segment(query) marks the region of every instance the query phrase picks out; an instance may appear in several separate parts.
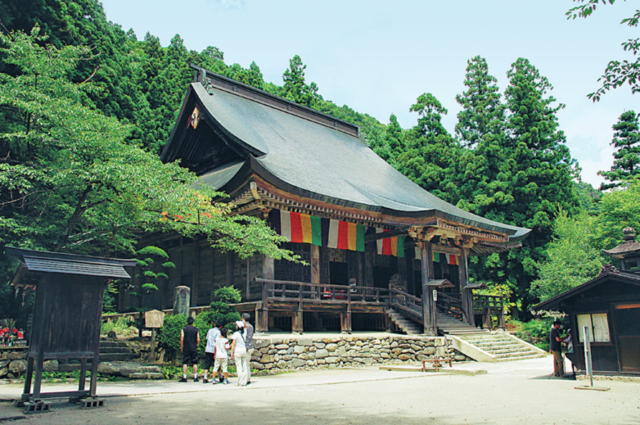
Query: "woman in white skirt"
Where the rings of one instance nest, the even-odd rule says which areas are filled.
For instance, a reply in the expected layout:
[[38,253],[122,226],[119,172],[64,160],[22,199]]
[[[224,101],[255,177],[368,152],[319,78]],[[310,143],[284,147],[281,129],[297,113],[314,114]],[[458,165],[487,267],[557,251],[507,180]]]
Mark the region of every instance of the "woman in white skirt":
[[236,321],[236,332],[232,335],[231,354],[232,361],[234,360],[238,376],[237,385],[240,386],[247,386],[248,374],[246,368],[246,362],[247,352],[243,334],[244,323],[241,321]]

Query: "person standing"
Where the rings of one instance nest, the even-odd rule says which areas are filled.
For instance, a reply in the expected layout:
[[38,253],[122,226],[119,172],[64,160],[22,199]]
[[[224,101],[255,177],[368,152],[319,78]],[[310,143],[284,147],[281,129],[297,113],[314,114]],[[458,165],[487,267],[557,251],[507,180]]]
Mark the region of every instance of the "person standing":
[[214,379],[213,380],[213,384],[216,384],[215,376],[220,370],[224,377],[224,381],[219,381],[225,385],[230,383],[228,380],[228,357],[227,350],[229,350],[229,343],[227,337],[228,330],[225,328],[221,328],[221,335],[216,339],[215,362],[213,372]]
[[235,362],[238,377],[237,386],[246,386],[247,382],[246,362],[247,352],[243,334],[244,330],[244,323],[241,321],[236,321],[236,331],[232,336],[233,341],[231,347],[231,354],[232,358]]
[[198,377],[197,370],[198,360],[197,347],[200,341],[199,332],[197,328],[193,326],[194,320],[190,315],[187,320],[187,325],[182,329],[180,343],[183,356],[183,376],[180,382],[187,382],[187,373],[188,365],[192,365],[194,374],[194,382],[198,382]]
[[554,376],[559,377],[563,377],[564,373],[564,364],[562,356],[561,348],[561,344],[563,340],[560,336],[560,322],[557,320],[553,322],[553,324],[550,333],[550,351],[554,358]]
[[254,353],[254,347],[252,341],[254,330],[253,326],[249,322],[250,316],[247,312],[242,314],[242,319],[244,326],[244,340],[247,352],[245,364],[245,369],[247,373],[247,384],[251,384],[251,369],[250,365],[253,351]]
[[[205,357],[204,370],[203,383],[208,383],[208,372],[214,363],[214,358],[216,347],[216,340],[221,334],[220,330],[216,326],[215,320],[212,324],[212,328],[208,331],[206,336],[207,344],[205,350]],[[212,379],[215,381],[215,371]]]

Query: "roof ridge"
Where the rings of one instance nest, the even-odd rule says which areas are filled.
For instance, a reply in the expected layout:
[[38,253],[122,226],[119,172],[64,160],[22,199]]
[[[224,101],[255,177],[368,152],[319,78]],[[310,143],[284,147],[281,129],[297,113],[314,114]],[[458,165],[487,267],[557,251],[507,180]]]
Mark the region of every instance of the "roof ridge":
[[265,105],[270,107],[325,126],[330,127],[359,138],[361,134],[359,126],[306,106],[301,105],[252,86],[245,84],[198,66],[192,63],[190,66],[197,71],[195,78],[195,82],[200,82],[207,90],[211,94],[209,88],[212,87]]

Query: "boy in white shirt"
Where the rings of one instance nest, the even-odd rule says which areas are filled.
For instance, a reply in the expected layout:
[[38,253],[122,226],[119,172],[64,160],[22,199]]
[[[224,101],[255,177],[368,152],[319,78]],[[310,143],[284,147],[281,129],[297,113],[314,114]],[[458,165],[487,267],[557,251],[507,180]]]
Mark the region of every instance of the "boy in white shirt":
[[[207,375],[209,370],[214,365],[215,344],[216,340],[221,334],[220,330],[216,327],[216,323],[212,322],[212,327],[207,333],[206,337],[207,341],[205,352],[204,376],[203,383],[208,383]],[[215,381],[215,372],[213,378]]]
[[[227,350],[230,348],[228,339],[226,338],[229,331],[225,328],[220,329],[221,335],[216,339],[215,348],[215,362],[213,370],[213,375],[214,377],[221,367],[223,373],[224,379],[223,384],[228,384],[230,383],[227,378],[228,376],[228,357]],[[214,379],[212,384],[216,384],[216,380]]]

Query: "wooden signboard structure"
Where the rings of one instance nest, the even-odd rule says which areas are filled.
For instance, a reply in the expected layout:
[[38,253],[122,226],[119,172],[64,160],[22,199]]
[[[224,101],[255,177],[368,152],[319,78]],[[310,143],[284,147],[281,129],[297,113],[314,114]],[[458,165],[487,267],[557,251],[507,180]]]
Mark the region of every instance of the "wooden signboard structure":
[[[124,267],[135,267],[136,261],[65,254],[6,247],[5,251],[7,255],[18,259],[20,265],[12,284],[16,286],[36,286],[36,297],[33,316],[33,327],[28,354],[24,390],[20,403],[24,404],[38,402],[48,398],[69,398],[71,402],[88,397],[95,397],[98,371],[101,318],[103,302],[103,293],[110,279],[127,279],[131,276],[125,271]],[[79,359],[81,364],[78,390],[63,392],[42,392],[41,386],[43,365],[46,360],[62,360],[64,359]],[[89,391],[85,390],[85,379],[88,366],[91,370]]]
[[157,310],[153,310],[145,312],[145,327],[152,329],[152,336],[150,348],[150,360],[153,361],[155,360],[155,349],[156,333],[156,329],[162,328],[164,321],[165,313],[161,311]]

